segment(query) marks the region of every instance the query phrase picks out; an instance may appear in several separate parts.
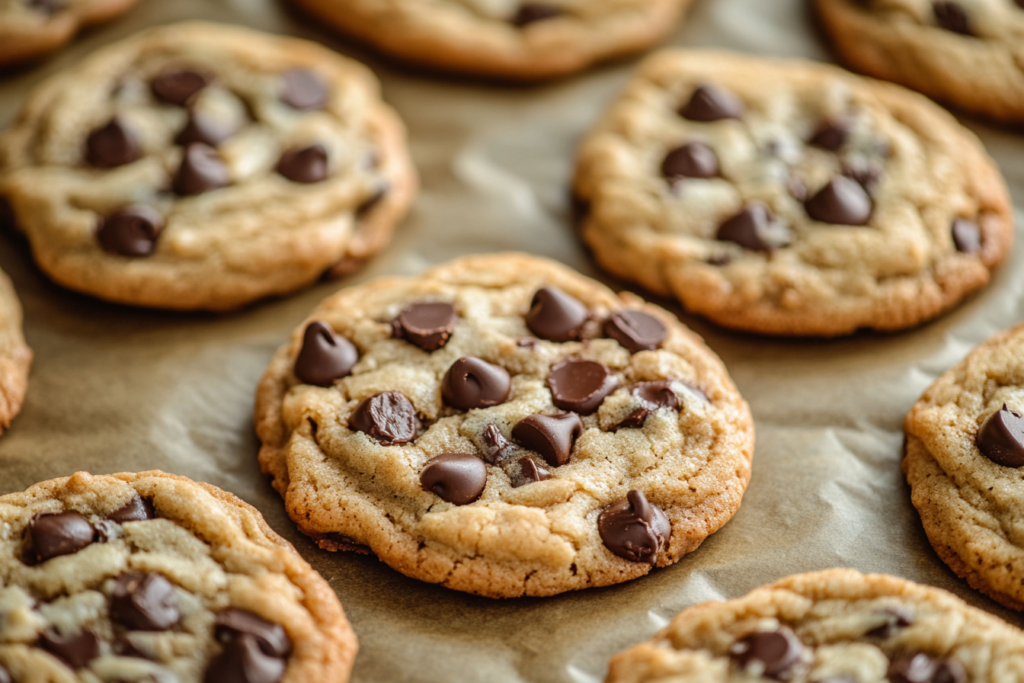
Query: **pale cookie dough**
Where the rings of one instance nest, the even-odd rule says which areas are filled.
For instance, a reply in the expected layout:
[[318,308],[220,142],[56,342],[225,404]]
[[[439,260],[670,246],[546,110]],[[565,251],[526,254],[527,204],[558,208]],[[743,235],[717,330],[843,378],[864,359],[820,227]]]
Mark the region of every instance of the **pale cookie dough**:
[[780,680],[793,683],[1012,683],[1024,679],[1024,632],[968,604],[944,591],[886,575],[864,575],[846,568],[791,576],[728,602],[707,602],[684,610],[650,641],[629,649],[612,660],[606,683],[641,683],[659,681],[677,683],[748,683]]
[[414,578],[490,597],[540,596],[622,582],[674,563],[726,523],[737,510],[749,479],[754,437],[750,413],[718,358],[670,314],[629,294],[620,296],[559,264],[524,254],[467,257],[435,268],[416,278],[380,280],[330,296],[276,353],[258,389],[256,415],[261,465],[285,500],[291,518],[324,548],[371,551],[392,567]]
[[264,520],[258,511],[229,493],[180,477],[156,471],[97,477],[81,472],[69,478],[52,480],[0,499],[0,679],[20,683],[301,683],[347,681],[358,645],[332,588]]
[[8,277],[0,270],[0,433],[9,426],[20,410],[27,390],[29,372],[33,357],[33,353],[26,344],[22,330],[22,311],[14,289]]
[[725,326],[770,334],[828,336],[852,333],[861,327],[897,331],[932,319],[984,285],[1009,251],[1013,234],[1012,209],[1003,178],[974,135],[925,98],[895,86],[864,79],[830,66],[711,52],[672,50],[651,57],[581,147],[574,189],[581,203],[583,237],[604,269],[662,295],[676,296],[686,308]]
[[395,113],[380,100],[378,83],[365,67],[312,43],[214,24],[188,23],[153,29],[106,48],[44,82],[28,99],[11,127],[0,136],[0,196],[5,196],[42,269],[62,285],[117,302],[162,308],[224,310],[306,286],[325,273],[347,273],[385,246],[415,192],[416,177],[405,147],[404,130]]
[[642,50],[664,39],[675,29],[692,0],[547,0],[538,3],[516,0],[292,0],[309,13],[349,35],[416,66],[442,69],[459,73],[515,80],[534,80],[566,75],[610,58]]
[[938,100],[1008,123],[1024,123],[1024,5],[1016,0],[815,0],[816,9],[833,45],[843,60],[856,70],[910,87]]
[[0,0],[0,66],[25,62],[55,51],[73,39],[80,29],[108,21],[132,8],[139,0]]

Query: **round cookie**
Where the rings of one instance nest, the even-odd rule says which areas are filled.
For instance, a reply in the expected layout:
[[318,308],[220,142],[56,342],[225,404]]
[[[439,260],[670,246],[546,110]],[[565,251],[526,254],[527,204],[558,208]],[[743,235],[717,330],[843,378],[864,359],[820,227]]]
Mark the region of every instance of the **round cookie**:
[[1024,77],[1019,62],[1024,56],[1018,38],[1024,28],[1024,5],[1014,0],[816,0],[815,6],[832,44],[843,60],[856,70],[910,87],[938,100],[1008,123],[1024,122]]
[[544,2],[526,2],[519,0],[441,0],[434,2],[409,0],[293,0],[302,8],[340,31],[418,67],[429,67],[458,73],[524,81],[556,77],[584,69],[595,63],[647,48],[665,38],[675,29],[692,0],[548,0]]
[[380,101],[378,82],[363,66],[311,43],[215,24],[187,23],[153,29],[106,48],[42,83],[27,100],[11,127],[0,136],[0,195],[5,197],[41,268],[62,285],[117,302],[161,308],[223,310],[306,286],[325,273],[347,273],[385,246],[415,193],[415,174],[405,148],[404,129],[394,112]]
[[233,495],[209,485],[156,471],[97,477],[83,472],[35,485],[26,491],[1,497],[0,609],[5,617],[0,628],[0,679],[7,681],[120,681],[126,683],[296,683],[314,681],[347,681],[358,645],[332,588],[264,520],[259,512]]
[[926,99],[896,86],[864,79],[830,66],[712,52],[672,50],[651,57],[581,147],[574,186],[583,210],[582,231],[598,262],[616,276],[637,282],[660,295],[675,296],[687,309],[728,327],[777,335],[835,336],[866,328],[897,331],[933,318],[989,282],[993,269],[1003,261],[1012,244],[1012,208],[1003,179],[975,136]]
[[795,683],[1008,683],[1024,678],[1024,632],[944,591],[886,575],[864,575],[846,568],[791,576],[728,602],[707,602],[684,610],[651,640],[613,657],[606,683],[638,683],[669,680],[680,683],[716,683],[779,680]]
[[138,0],[0,0],[0,66],[20,63],[37,58],[57,50],[72,40],[80,29],[108,21],[132,8]]
[[622,582],[674,563],[726,523],[737,510],[749,479],[754,437],[751,415],[719,359],[670,314],[633,296],[619,295],[555,262],[518,254],[467,257],[433,268],[417,278],[379,280],[329,296],[275,355],[257,391],[256,422],[262,445],[260,461],[299,527],[326,549],[372,552],[396,570],[418,579],[490,597],[545,596],[569,590]]
[[26,344],[22,331],[22,311],[13,287],[8,277],[0,270],[0,433],[9,426],[20,410],[27,390],[29,372],[33,357],[33,353]]

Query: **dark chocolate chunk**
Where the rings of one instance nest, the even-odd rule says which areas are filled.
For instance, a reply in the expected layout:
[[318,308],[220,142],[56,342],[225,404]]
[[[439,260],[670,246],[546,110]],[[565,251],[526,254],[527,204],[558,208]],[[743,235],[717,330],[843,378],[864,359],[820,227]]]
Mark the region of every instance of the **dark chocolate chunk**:
[[40,637],[37,646],[64,661],[73,669],[79,669],[85,667],[90,662],[100,656],[100,639],[92,632],[87,629],[77,634],[71,635],[63,635],[51,630],[44,632]]
[[113,621],[130,630],[147,631],[167,631],[180,622],[181,617],[173,584],[160,574],[151,572],[146,574],[129,573],[123,574],[115,579],[110,598],[110,615]]
[[879,626],[868,631],[866,635],[870,637],[881,638],[883,639],[892,637],[902,629],[908,627],[914,623],[913,615],[905,609],[900,607],[890,607],[883,610],[884,623]]
[[27,530],[28,542],[27,554],[32,563],[41,563],[56,557],[77,553],[94,542],[95,530],[84,516],[76,512],[43,512],[35,515],[30,522]]
[[465,505],[473,502],[479,498],[485,488],[487,479],[487,466],[475,455],[463,453],[445,453],[430,459],[419,477],[423,490],[433,492],[444,501],[457,505]]
[[645,312],[634,310],[623,310],[612,313],[604,326],[605,334],[618,342],[632,353],[659,348],[666,338],[668,333],[663,323],[655,317]]
[[366,433],[384,446],[408,443],[416,438],[420,423],[415,408],[406,396],[398,392],[384,392],[366,398],[354,410],[349,420],[349,427],[353,430]]
[[233,136],[236,130],[232,124],[213,118],[199,110],[194,110],[189,113],[189,117],[186,125],[175,138],[175,143],[181,145],[189,145],[193,143],[202,143],[214,147]]
[[695,90],[690,99],[679,111],[680,115],[689,120],[701,122],[712,122],[727,119],[737,119],[743,116],[744,108],[742,101],[731,92],[714,85],[702,85]]
[[248,635],[255,638],[260,649],[268,655],[281,658],[289,656],[292,650],[292,643],[283,627],[279,625],[266,620],[250,612],[236,608],[228,608],[219,612],[215,618],[215,632],[219,641],[225,642],[242,635]]
[[531,458],[524,456],[517,461],[520,471],[520,476],[513,481],[513,486],[518,487],[526,484],[539,482],[550,478],[550,473],[547,469],[540,466]]
[[640,383],[631,390],[632,395],[639,399],[641,405],[635,409],[615,427],[615,429],[632,428],[642,428],[651,413],[662,408],[668,408],[674,410],[679,410],[681,403],[672,386],[672,381],[666,380],[659,380],[650,382]]
[[509,374],[503,367],[492,364],[475,357],[462,357],[449,368],[442,381],[441,390],[445,404],[463,410],[468,410],[499,405],[507,400],[511,387],[511,380]]
[[209,85],[210,79],[205,74],[191,70],[178,70],[166,72],[154,78],[150,85],[153,95],[159,100],[165,103],[180,106],[185,106],[193,96]]
[[278,683],[283,677],[288,664],[283,658],[269,655],[262,650],[256,638],[250,634],[244,633],[225,644],[223,651],[212,660],[204,677],[204,683]]
[[227,167],[216,151],[210,146],[200,143],[192,143],[185,148],[183,158],[178,171],[173,181],[173,191],[180,196],[190,196],[202,194],[206,192],[225,187],[231,184],[231,177]]
[[122,507],[107,516],[108,520],[122,524],[128,522],[153,520],[156,516],[154,508],[151,502],[138,495],[137,495]]
[[141,157],[141,148],[139,142],[134,133],[115,116],[105,125],[92,131],[88,136],[86,142],[86,160],[90,165],[101,168],[113,168],[134,162]]
[[336,335],[331,327],[322,321],[312,321],[305,329],[302,347],[294,365],[294,371],[298,379],[306,384],[324,387],[330,387],[337,380],[347,376],[359,359],[358,349],[346,338]]
[[281,100],[290,107],[299,110],[305,110],[322,109],[327,103],[329,95],[327,84],[321,76],[312,70],[301,68],[293,68],[283,73],[283,89],[281,95]]
[[563,465],[569,461],[574,444],[583,433],[583,426],[579,416],[573,413],[565,413],[553,416],[537,415],[528,416],[516,424],[512,431],[512,437],[520,445],[541,455],[547,463],[553,467]]
[[578,339],[582,328],[590,316],[587,307],[577,299],[555,287],[546,286],[535,292],[529,312],[525,316],[526,324],[532,332],[542,339],[557,342],[566,342]]
[[724,221],[718,229],[716,239],[736,243],[748,250],[766,252],[770,252],[787,245],[792,241],[792,234],[786,226],[778,221],[767,206],[760,202],[752,202],[740,212]]
[[148,257],[155,249],[157,240],[164,226],[164,218],[152,208],[142,205],[132,205],[123,208],[100,220],[96,235],[99,244],[105,252],[128,257]]
[[396,330],[402,338],[428,352],[432,352],[444,346],[450,338],[457,320],[457,312],[452,304],[443,302],[414,303],[403,310],[396,321]]
[[862,185],[849,177],[837,175],[825,186],[805,202],[805,209],[812,219],[826,223],[858,226],[868,224],[873,209],[872,200]]
[[924,653],[918,653],[911,656],[907,656],[896,659],[890,663],[887,679],[893,683],[967,683],[968,679],[963,666],[957,660],[946,660],[934,658]]
[[303,148],[286,151],[281,157],[276,167],[277,172],[289,180],[297,183],[310,184],[321,182],[329,176],[328,151],[322,144],[314,144]]
[[561,362],[553,368],[547,379],[547,385],[551,391],[554,405],[564,410],[568,410],[584,415],[589,415],[596,411],[603,401],[618,385],[618,378],[603,364],[595,361],[570,359]]
[[837,151],[846,144],[854,122],[847,118],[824,120],[808,142],[812,145],[830,151]]
[[626,499],[615,503],[606,508],[600,513],[597,523],[602,542],[615,555],[633,562],[644,562],[652,565],[656,564],[659,552],[667,548],[671,532],[671,526],[662,509],[649,503],[643,493],[635,488],[627,493]]
[[976,437],[976,444],[981,452],[992,461],[1002,466],[1018,468],[1024,466],[1024,417],[1010,411],[1004,403],[1001,409],[989,416],[981,426]]
[[493,424],[489,424],[484,430],[482,435],[485,444],[484,453],[484,458],[488,463],[501,466],[518,449],[514,444],[504,437],[499,428]]
[[518,27],[523,27],[541,21],[561,16],[565,13],[561,8],[544,3],[524,3],[520,7],[510,21],[514,25]]
[[740,666],[745,668],[755,662],[762,668],[764,677],[778,679],[800,661],[804,648],[794,633],[786,627],[779,627],[773,631],[763,631],[753,632],[738,639],[730,646],[730,655]]
[[954,220],[951,228],[954,244],[957,250],[963,253],[976,254],[981,251],[981,236],[978,224],[976,222],[962,218],[958,218]]
[[661,172],[666,179],[688,178],[710,178],[718,176],[720,172],[718,159],[713,150],[705,144],[700,142],[690,142],[669,152],[664,159],[661,166]]
[[946,1],[939,1],[932,4],[933,11],[937,24],[941,27],[949,31],[967,36],[973,36],[974,34],[969,17],[965,9],[958,2]]

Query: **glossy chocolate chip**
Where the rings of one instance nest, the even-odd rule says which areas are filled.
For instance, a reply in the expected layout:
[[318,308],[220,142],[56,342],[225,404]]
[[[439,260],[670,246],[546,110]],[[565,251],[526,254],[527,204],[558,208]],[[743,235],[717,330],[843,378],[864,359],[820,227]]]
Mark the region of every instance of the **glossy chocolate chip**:
[[446,453],[430,459],[419,477],[423,491],[432,492],[445,501],[457,505],[465,505],[473,502],[479,498],[485,488],[487,479],[487,467],[481,460],[472,454],[460,453]]
[[212,659],[204,677],[204,683],[278,683],[283,677],[288,664],[283,658],[269,655],[262,650],[256,638],[252,635],[243,633],[225,644],[222,652]]
[[569,461],[575,441],[582,435],[583,426],[579,416],[573,413],[565,413],[553,416],[537,415],[528,416],[516,424],[512,431],[512,437],[520,445],[541,455],[548,464],[553,467],[563,465]]
[[710,178],[718,176],[720,172],[718,159],[713,150],[705,144],[698,142],[690,142],[669,152],[665,157],[661,166],[661,172],[666,179],[688,178]]
[[952,32],[968,36],[974,35],[969,17],[964,7],[957,2],[943,1],[932,3],[933,12],[937,23],[940,27]]
[[164,218],[152,208],[142,205],[133,205],[125,207],[102,219],[99,224],[96,235],[100,247],[106,252],[126,257],[142,257],[149,256],[155,250],[157,241],[164,226]]
[[52,630],[44,632],[40,637],[37,646],[64,661],[73,669],[79,669],[85,667],[93,660],[100,656],[100,640],[94,633],[86,629],[75,635],[62,635]]
[[205,74],[191,70],[176,70],[165,72],[153,79],[151,83],[151,90],[156,98],[165,103],[180,106],[185,106],[193,96],[209,85],[210,80]]
[[156,517],[155,511],[151,502],[137,495],[122,507],[107,516],[108,520],[122,524],[127,522],[144,521],[150,520]]
[[164,576],[152,572],[147,574],[127,573],[115,578],[110,597],[110,615],[115,622],[129,630],[150,631],[163,631],[168,630],[178,623],[181,618],[174,587]]
[[899,658],[891,662],[888,671],[888,680],[892,683],[967,683],[968,679],[963,666],[955,660],[946,660],[934,658],[924,653],[918,653],[913,655]]
[[227,608],[217,613],[215,620],[215,632],[218,639],[222,642],[227,642],[242,635],[249,635],[256,639],[259,647],[266,654],[275,657],[285,658],[292,652],[292,644],[290,639],[282,626],[266,620],[250,612],[235,608]]
[[981,249],[981,236],[978,224],[976,222],[962,218],[958,218],[953,221],[951,231],[954,244],[957,250],[962,253],[975,254],[980,253]]
[[997,464],[1009,467],[1018,468],[1024,466],[1024,417],[1010,411],[1004,403],[1001,409],[989,416],[980,427],[976,439],[976,443],[979,449],[984,455]]
[[511,23],[518,27],[523,27],[537,22],[561,16],[565,13],[561,8],[544,3],[523,3],[512,18]]
[[880,625],[868,631],[866,635],[870,637],[886,639],[896,635],[900,630],[909,626],[914,623],[913,615],[908,611],[900,607],[890,607],[883,610],[882,615],[884,622]]
[[475,357],[462,357],[449,368],[442,381],[441,388],[443,400],[446,405],[463,410],[468,410],[499,405],[507,400],[511,387],[511,380],[508,372],[500,366],[492,364]]
[[93,527],[84,516],[76,512],[45,512],[36,514],[30,522],[27,530],[28,540],[28,557],[32,563],[41,563],[56,557],[73,554],[92,544],[94,540],[95,532]]
[[841,175],[837,175],[805,203],[805,209],[812,219],[826,223],[858,226],[867,224],[871,216],[873,207],[871,198],[861,184],[851,178]]
[[578,339],[582,328],[589,319],[589,311],[583,303],[556,287],[546,286],[536,292],[531,303],[531,307],[525,318],[526,324],[532,332],[542,339],[557,342],[566,342]]
[[231,184],[231,177],[228,169],[219,155],[212,147],[201,143],[194,143],[186,146],[180,167],[173,181],[173,191],[180,196],[192,196],[225,187]]
[[632,428],[642,428],[647,419],[652,412],[665,408],[676,410],[680,409],[681,403],[678,396],[672,387],[673,382],[669,380],[659,380],[650,382],[640,383],[631,390],[631,394],[639,400],[640,406],[635,409],[615,427],[615,429]]
[[414,303],[404,309],[396,320],[396,330],[399,336],[429,353],[444,346],[450,338],[457,320],[457,312],[453,305],[445,302]]
[[315,144],[299,149],[289,150],[282,155],[276,167],[277,172],[284,177],[293,182],[305,184],[313,184],[325,180],[329,174],[328,154],[326,148],[320,144]]
[[501,465],[518,449],[513,443],[506,439],[497,426],[493,424],[489,424],[483,431],[482,435],[485,446],[483,455],[485,460],[490,464]]
[[554,366],[547,379],[547,384],[551,392],[554,405],[560,409],[572,411],[582,415],[589,415],[596,411],[603,401],[618,385],[618,378],[602,363],[586,360],[565,360]]
[[789,671],[800,661],[804,648],[800,641],[792,631],[784,627],[780,627],[773,631],[759,631],[748,634],[735,641],[730,647],[729,651],[732,658],[743,668],[756,664],[766,678],[778,679]]
[[367,434],[385,446],[407,443],[416,438],[420,423],[415,409],[409,399],[399,392],[384,392],[364,399],[356,408],[349,419],[349,428]]
[[690,99],[679,111],[680,115],[689,120],[701,122],[712,122],[727,119],[738,119],[743,115],[744,107],[742,101],[731,92],[714,85],[704,85],[697,88],[693,93]]
[[616,341],[632,353],[658,349],[667,337],[667,329],[662,322],[655,317],[642,311],[632,310],[623,310],[612,313],[604,326],[605,334]]
[[134,162],[141,157],[141,147],[134,133],[115,116],[105,125],[92,131],[88,136],[86,142],[86,160],[90,165],[101,168],[113,168]]
[[652,565],[656,565],[658,553],[667,547],[672,527],[661,509],[649,503],[643,493],[635,488],[627,493],[626,499],[615,503],[603,510],[598,517],[597,525],[603,544],[615,555],[633,562],[644,562]]
[[202,143],[214,147],[233,136],[236,131],[232,124],[218,120],[198,110],[194,110],[189,113],[189,117],[186,125],[175,138],[175,143],[181,145],[189,145],[193,143]]
[[358,349],[346,338],[336,335],[329,325],[321,321],[313,321],[305,328],[302,347],[294,365],[294,371],[299,380],[306,384],[324,387],[332,386],[337,380],[347,376],[359,359]]
[[852,127],[852,120],[845,118],[829,119],[822,122],[809,141],[809,144],[830,151],[837,151],[845,145],[849,137]]
[[534,483],[546,480],[550,478],[550,473],[547,469],[540,466],[531,458],[524,456],[518,460],[519,472],[519,476],[513,480],[513,486],[518,487],[530,483]]
[[787,245],[792,241],[792,236],[788,228],[777,220],[774,215],[766,205],[760,202],[753,202],[740,212],[724,221],[717,231],[716,239],[735,243],[750,251],[770,252]]
[[312,70],[301,68],[294,68],[285,72],[282,77],[283,85],[281,100],[290,107],[299,110],[307,110],[322,109],[327,103],[329,94],[327,84],[321,76]]

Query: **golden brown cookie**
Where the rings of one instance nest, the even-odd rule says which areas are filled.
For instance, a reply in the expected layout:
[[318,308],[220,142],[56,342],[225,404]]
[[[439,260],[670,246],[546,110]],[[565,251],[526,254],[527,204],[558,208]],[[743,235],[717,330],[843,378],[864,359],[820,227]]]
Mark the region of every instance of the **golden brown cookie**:
[[131,9],[139,0],[0,0],[0,66],[25,62],[55,51],[71,41],[81,29],[108,21]]
[[0,433],[9,426],[20,410],[27,390],[29,372],[33,357],[32,352],[26,344],[22,330],[22,309],[9,278],[0,270]]

